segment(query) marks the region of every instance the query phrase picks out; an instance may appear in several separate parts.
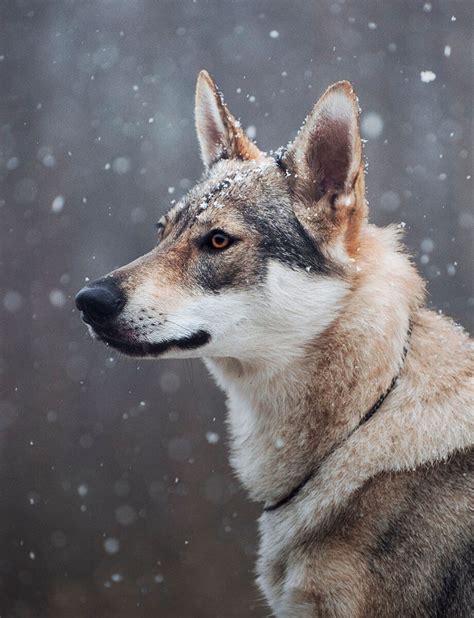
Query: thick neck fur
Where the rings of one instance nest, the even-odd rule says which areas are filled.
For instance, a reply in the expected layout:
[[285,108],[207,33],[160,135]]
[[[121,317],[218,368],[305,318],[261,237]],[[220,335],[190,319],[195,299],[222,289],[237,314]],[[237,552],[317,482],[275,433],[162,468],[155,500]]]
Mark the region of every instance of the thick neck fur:
[[311,471],[315,469],[334,447],[344,441],[400,371],[410,323],[423,298],[423,285],[406,256],[400,252],[395,231],[367,227],[360,245],[360,251],[351,288],[332,324],[320,335],[311,340],[285,365],[243,363],[232,359],[207,359],[207,365],[228,396],[229,420],[232,442],[232,464],[253,499],[272,503],[282,498]]

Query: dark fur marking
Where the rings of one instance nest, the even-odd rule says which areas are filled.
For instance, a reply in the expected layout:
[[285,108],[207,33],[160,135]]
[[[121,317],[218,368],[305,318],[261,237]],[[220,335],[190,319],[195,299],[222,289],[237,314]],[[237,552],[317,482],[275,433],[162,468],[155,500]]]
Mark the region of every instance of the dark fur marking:
[[370,549],[367,557],[369,570],[383,578],[386,573],[387,565],[409,555],[414,550],[411,537],[411,532],[415,526],[420,524],[423,518],[416,506],[421,504],[424,496],[422,484],[414,480],[407,494],[403,496],[403,502],[393,506],[392,513],[388,518],[384,529],[377,538],[374,546]]
[[260,252],[267,259],[274,259],[293,268],[302,268],[310,271],[324,274],[335,273],[329,262],[323,255],[319,248],[303,227],[293,212],[280,209],[272,204],[263,214],[260,209],[257,213],[249,208],[242,213],[247,224],[260,234]]
[[438,594],[434,599],[432,610],[430,614],[437,618],[444,618],[449,615],[463,617],[463,608],[471,607],[472,611],[471,615],[474,615],[474,600],[473,596],[474,590],[474,543],[468,543],[455,559],[451,560],[442,574],[440,588]]
[[[311,273],[330,274],[337,274],[337,270],[322,254],[317,245],[305,230],[292,211],[282,211],[271,214],[260,209],[256,212],[249,207],[241,210],[245,222],[248,226],[258,233],[260,241],[258,247],[260,266],[257,273],[253,273],[250,282],[240,276],[239,262],[234,259],[227,260],[225,254],[201,255],[196,273],[198,282],[203,288],[216,292],[230,286],[245,286],[249,283],[254,285],[265,278],[267,270],[267,262],[271,259],[276,260],[291,268],[301,268]],[[276,207],[270,207],[275,211]]]
[[386,570],[386,565],[380,564],[392,559],[396,559],[397,555],[409,541],[409,533],[406,527],[406,521],[410,519],[410,508],[408,507],[399,512],[396,517],[390,518],[384,532],[378,537],[375,545],[368,557],[368,564],[369,570],[373,573],[383,577]]
[[[429,463],[418,470],[418,477],[412,479],[408,492],[397,510],[395,506],[386,527],[373,548],[368,548],[367,561],[370,572],[378,576],[380,583],[394,599],[404,590],[406,598],[402,595],[397,601],[400,615],[436,618],[466,618],[474,614],[474,551],[469,521],[463,530],[459,528],[451,530],[449,523],[443,533],[442,548],[437,549],[439,531],[430,530],[429,520],[432,512],[442,512],[445,497],[449,495],[452,501],[457,500],[457,494],[463,495],[465,491],[465,475],[470,473],[472,455],[467,451],[454,454],[450,459],[435,466]],[[428,581],[428,589],[416,590],[413,583],[418,579]],[[434,570],[428,578],[424,572],[424,565]]]
[[[195,272],[196,280],[201,287],[215,293],[222,289],[233,286],[245,286],[245,282],[242,280],[239,262],[235,260],[226,260],[226,256],[220,253],[212,254],[201,253]],[[251,283],[255,283],[254,278]]]
[[185,202],[182,208],[178,210],[174,211],[174,215],[172,221],[173,228],[173,232],[178,234],[188,225],[191,212],[191,204]]
[[287,164],[285,158],[287,154],[287,148],[285,147],[281,147],[275,151],[272,155],[274,159],[276,164],[281,171],[285,173],[287,172]]

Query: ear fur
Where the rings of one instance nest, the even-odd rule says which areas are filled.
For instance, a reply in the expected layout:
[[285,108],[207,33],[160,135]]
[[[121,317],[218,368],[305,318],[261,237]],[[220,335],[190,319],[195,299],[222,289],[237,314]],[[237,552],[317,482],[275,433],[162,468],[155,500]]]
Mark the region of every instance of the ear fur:
[[355,181],[361,167],[362,155],[358,122],[359,112],[358,101],[350,83],[342,80],[328,88],[313,108],[288,151],[286,156],[287,164],[293,174],[298,191],[313,201],[317,201],[327,192],[349,194],[353,188]]
[[206,71],[200,71],[197,82],[195,104],[195,117],[197,133],[203,161],[206,167],[209,167],[218,160],[226,158],[236,158],[244,160],[257,159],[261,153],[255,144],[247,137],[237,121],[229,111],[215,83]]
[[304,208],[298,207],[298,213],[318,236],[322,243],[328,247],[335,246],[337,238],[342,238],[348,256],[357,255],[360,231],[367,215],[367,206],[365,198],[364,169],[362,158],[362,147],[359,130],[359,111],[358,100],[349,82],[341,81],[329,87],[315,105],[292,144],[288,148],[282,163],[287,170],[290,186]]

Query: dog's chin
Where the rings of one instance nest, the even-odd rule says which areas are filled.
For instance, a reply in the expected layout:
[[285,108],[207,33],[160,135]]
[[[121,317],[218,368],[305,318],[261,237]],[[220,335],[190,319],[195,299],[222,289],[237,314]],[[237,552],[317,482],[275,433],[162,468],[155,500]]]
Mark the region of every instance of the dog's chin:
[[211,335],[206,331],[201,329],[190,335],[180,338],[175,338],[155,343],[142,342],[119,337],[114,334],[113,336],[95,329],[91,329],[95,338],[103,342],[109,346],[128,356],[146,358],[163,356],[167,353],[180,353],[190,352],[206,345],[211,339]]

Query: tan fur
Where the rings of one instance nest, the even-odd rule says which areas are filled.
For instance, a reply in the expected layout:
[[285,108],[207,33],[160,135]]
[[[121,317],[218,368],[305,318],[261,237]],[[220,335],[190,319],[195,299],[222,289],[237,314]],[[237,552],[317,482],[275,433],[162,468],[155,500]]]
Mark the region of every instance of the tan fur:
[[[390,505],[390,487],[377,496],[379,513],[362,521],[350,541],[328,537],[322,545],[304,542],[301,537],[315,535],[345,508],[358,490],[379,474],[401,474],[427,464],[435,464],[473,444],[472,388],[473,348],[460,328],[422,308],[425,286],[400,250],[396,231],[362,226],[367,212],[364,193],[363,166],[360,162],[353,189],[347,189],[330,205],[328,193],[315,206],[307,201],[308,185],[300,189],[299,215],[329,253],[342,236],[349,257],[353,260],[352,281],[353,290],[337,319],[298,362],[280,372],[268,374],[268,368],[208,359],[208,365],[229,395],[230,425],[234,437],[232,462],[253,498],[271,503],[284,496],[298,483],[304,470],[320,467],[319,473],[288,508],[262,515],[259,584],[277,616],[368,616],[371,604],[385,615],[399,616],[397,608],[383,601],[360,553],[364,538]],[[400,369],[403,346],[409,345],[409,351],[397,388],[376,419],[343,441]],[[242,404],[249,408],[253,417],[252,434],[240,434]],[[414,329],[409,343],[406,339],[410,320]],[[342,440],[342,446],[328,456],[329,451]]]
[[[116,336],[126,336],[129,345],[178,339],[204,328],[210,337],[201,349],[166,351],[167,356],[200,356],[227,395],[232,465],[251,497],[271,507],[287,496],[306,479],[300,490],[281,507],[262,512],[258,583],[276,617],[394,617],[468,616],[467,587],[463,584],[474,500],[472,468],[474,348],[465,332],[447,318],[424,308],[424,284],[400,244],[400,230],[394,227],[380,229],[368,224],[356,96],[347,81],[327,89],[278,165],[247,139],[225,105],[207,72],[199,76],[196,98],[196,123],[207,174],[201,183],[164,218],[161,244],[147,255],[111,274],[127,293],[127,304],[114,325]],[[297,243],[306,234],[321,259],[311,268],[292,255],[279,221]],[[201,248],[204,236],[217,228],[239,239],[231,249],[213,258]],[[389,392],[378,411],[365,423],[358,425],[379,398]],[[275,254],[264,235],[271,234],[284,255]],[[267,223],[274,216],[277,230]]]

